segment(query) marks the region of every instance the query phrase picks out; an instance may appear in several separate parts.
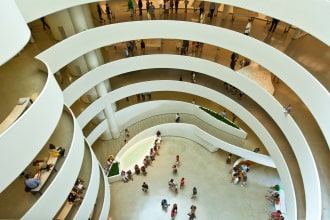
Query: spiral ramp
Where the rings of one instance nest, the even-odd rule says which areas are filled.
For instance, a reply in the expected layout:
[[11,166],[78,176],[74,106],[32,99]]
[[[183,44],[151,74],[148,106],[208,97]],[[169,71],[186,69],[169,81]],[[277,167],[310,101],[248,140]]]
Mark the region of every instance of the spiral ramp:
[[[1,192],[8,187],[46,145],[56,129],[62,115],[67,113],[72,120],[71,143],[65,159],[55,177],[40,197],[23,215],[22,219],[39,219],[41,210],[45,219],[53,219],[61,208],[82,168],[85,156],[91,158],[90,176],[84,200],[76,214],[75,219],[87,218],[93,211],[99,190],[104,192],[101,210],[98,214],[99,219],[107,219],[110,206],[110,194],[108,182],[91,148],[92,143],[107,129],[107,123],[101,122],[92,133],[92,137],[84,137],[82,128],[109,104],[140,92],[141,88],[147,88],[151,91],[175,91],[207,97],[217,103],[231,110],[254,130],[266,147],[271,156],[265,160],[273,161],[279,173],[286,191],[288,219],[297,219],[297,196],[294,185],[294,179],[287,164],[290,157],[297,158],[295,165],[299,167],[302,181],[303,190],[305,205],[305,219],[322,219],[322,199],[319,172],[309,144],[292,116],[285,117],[282,113],[282,106],[277,100],[252,81],[239,74],[232,74],[231,70],[221,65],[206,60],[183,56],[169,55],[157,55],[136,57],[115,61],[96,68],[81,77],[62,92],[53,75],[68,63],[86,53],[104,46],[130,40],[154,38],[186,39],[199,41],[238,52],[256,61],[274,73],[292,89],[305,104],[317,122],[324,137],[329,144],[329,117],[326,110],[330,107],[329,93],[311,74],[293,60],[277,50],[259,41],[222,28],[177,21],[140,21],[95,28],[73,36],[48,49],[37,56],[48,68],[48,76],[44,88],[32,105],[17,121],[0,136],[0,146],[10,146],[6,152],[6,157],[1,161],[0,172],[8,174],[0,183]],[[292,149],[292,155],[285,155],[265,127],[243,106],[218,92],[204,86],[186,83],[182,88],[182,83],[169,80],[158,80],[131,84],[112,91],[96,100],[76,118],[69,107],[83,94],[106,79],[132,71],[151,68],[174,68],[198,72],[230,83],[240,88],[260,106],[266,114],[270,116],[282,132]],[[121,130],[130,124],[153,115],[182,111],[200,117],[196,112],[190,112],[190,106],[169,101],[163,103],[171,107],[169,112],[160,112],[164,108],[150,106],[146,108],[136,105],[116,112],[114,116]],[[265,159],[258,155],[254,155],[241,149],[236,149],[236,154],[260,163]],[[86,40],[95,38],[99,40],[78,49],[73,53],[66,52],[70,45],[82,45]],[[119,32],[124,29],[137,30],[128,35],[109,38],[109,33]],[[152,31],[140,32],[135,28],[140,24]],[[300,84],[308,84],[313,94],[305,92]],[[202,34],[192,37],[189,33],[197,28]],[[19,157],[14,166],[6,166],[12,159]],[[248,47],[238,47],[235,42],[242,41]],[[287,67],[296,74],[286,74]],[[183,31],[178,32],[173,28],[173,24]],[[261,48],[256,54],[253,48]],[[234,150],[234,146],[228,146],[228,150]],[[142,109],[150,109],[150,112],[143,112]],[[324,104],[327,108],[318,108]],[[123,120],[123,115],[130,115]],[[299,82],[295,79],[299,74]],[[254,6],[258,10],[256,2]]]

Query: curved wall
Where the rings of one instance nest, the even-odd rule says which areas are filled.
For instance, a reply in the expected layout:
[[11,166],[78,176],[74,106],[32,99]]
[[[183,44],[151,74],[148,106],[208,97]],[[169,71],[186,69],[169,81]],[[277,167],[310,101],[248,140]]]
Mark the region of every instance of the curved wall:
[[[84,198],[79,208],[79,209],[74,218],[78,220],[81,219],[86,219],[86,216],[89,216],[91,212],[92,212],[91,207],[93,207],[96,202],[96,198],[98,194],[98,191],[100,187],[100,175],[102,175],[100,172],[99,165],[98,161],[94,154],[92,148],[88,147],[90,151],[91,157],[92,158],[91,165],[92,166],[90,179],[89,184],[86,191],[84,195]],[[104,195],[105,197],[109,195]]]
[[[326,89],[305,69],[293,60],[278,50],[262,42],[242,34],[221,28],[197,23],[191,23],[180,21],[140,21],[115,24],[108,26],[104,26],[85,31],[73,36],[50,48],[36,57],[49,65],[49,70],[54,73],[71,61],[92,50],[105,46],[125,41],[137,39],[160,38],[193,40],[207,43],[231,50],[257,61],[261,65],[277,76],[293,90],[306,105],[316,120],[328,144],[330,143],[330,123],[327,123],[330,119],[327,109],[330,109],[330,95]],[[196,72],[203,72],[204,66],[198,66],[193,63],[190,63]],[[161,68],[164,62],[154,62],[151,57],[150,59],[154,68]],[[131,35],[115,35],[112,33],[121,33],[127,30],[131,30]],[[138,59],[138,57],[134,57],[122,62],[130,66],[131,59]],[[141,24],[144,29],[143,33],[140,30]],[[208,72],[216,74],[211,68]],[[116,70],[120,70],[122,66],[118,66]],[[96,41],[92,41],[88,39],[99,39]],[[324,108],[319,108],[319,106],[327,106]],[[199,30],[195,35],[190,35]],[[90,42],[87,46],[84,42]],[[65,53],[68,49],[71,53]],[[81,45],[86,45],[86,47],[81,47]],[[308,86],[309,90],[304,89]],[[172,26],[176,26],[175,30]],[[179,33],[176,29],[180,29]],[[109,38],[110,34],[113,37]]]
[[[127,65],[121,65],[121,68],[114,68],[123,71],[133,68],[137,70],[143,66],[143,69],[157,67],[170,68],[181,67],[186,63],[190,63],[190,70],[207,74],[217,72],[218,78],[222,77],[228,82],[241,89],[263,107],[273,118],[278,124],[289,141],[296,155],[301,170],[306,170],[302,174],[305,188],[306,198],[308,198],[306,208],[307,212],[306,216],[312,216],[317,219],[320,218],[321,208],[320,186],[317,169],[312,155],[308,145],[299,128],[292,119],[291,116],[285,117],[283,113],[282,106],[268,93],[261,88],[254,82],[239,73],[233,74],[223,74],[215,70],[214,66],[219,65],[214,63],[200,59],[185,56],[165,55],[154,55],[150,56],[143,56],[120,60]],[[204,94],[213,100],[217,100],[217,95],[211,96],[209,92],[202,93],[199,89],[199,85],[187,83],[183,91],[182,87],[182,82],[163,82],[152,84],[150,82],[140,83],[124,87],[127,90],[122,89],[118,89],[108,94],[107,101],[114,102],[114,96],[118,100],[130,95],[140,92],[140,88],[147,88],[151,91],[157,91],[161,90],[168,91],[168,87],[172,90],[182,91],[197,95]],[[223,99],[217,102],[229,109],[234,109],[233,107],[223,104]],[[107,76],[100,75],[100,82],[104,80]],[[239,112],[232,111],[241,118],[242,118]],[[263,100],[268,100],[267,104]],[[112,63],[120,62],[119,60]]]
[[[156,139],[156,131],[162,131],[162,137],[167,136],[177,136],[185,138],[196,142],[210,151],[213,152],[219,149],[229,152],[233,153],[233,154],[255,162],[269,167],[276,168],[274,163],[270,156],[265,155],[261,154],[255,154],[253,151],[244,149],[223,141],[209,134],[201,129],[197,125],[188,124],[185,122],[180,123],[168,123],[155,126],[147,129],[141,132],[132,138],[120,151],[116,156],[116,160],[120,161],[122,157],[128,150],[139,142],[143,140],[154,136],[154,139]],[[168,106],[172,107],[176,106],[179,102],[168,101],[164,101]],[[274,145],[267,147],[270,148],[278,148],[274,140],[270,138]],[[159,112],[160,109],[155,108],[151,111],[155,112]],[[187,104],[185,110],[190,107],[191,104]],[[265,128],[262,128],[266,135],[267,132]],[[147,115],[147,113],[139,113],[142,115]],[[218,121],[214,119],[214,124]],[[271,137],[269,133],[267,137]],[[289,173],[289,170],[286,171]]]
[[24,47],[29,40],[31,34],[29,29],[19,9],[14,1],[8,0],[0,1],[0,12],[1,16],[0,23],[1,36],[0,45],[1,50],[0,51],[0,66],[19,53]]
[[[314,25],[315,29],[318,29],[312,33],[318,36],[322,36],[326,35],[328,37],[323,40],[328,43],[329,39],[329,31],[327,28],[325,31],[317,25]],[[323,101],[323,107],[325,102],[327,108],[329,105],[328,98],[329,94],[327,94],[324,96],[324,92],[322,93],[323,86],[317,85],[319,87],[315,88],[317,89],[317,93],[323,94],[321,97],[322,99],[325,98]],[[320,12],[321,11],[329,9],[328,5],[330,4],[326,3],[326,5],[325,5],[320,2],[316,3],[319,4],[316,6],[325,6],[321,8],[318,9],[321,9],[316,12],[318,15]],[[36,118],[40,118],[40,116],[35,116],[31,118],[30,118],[26,115],[29,115],[26,113],[17,123],[17,124],[21,123],[19,121],[24,122],[24,119],[30,119],[32,120]],[[301,19],[304,26],[309,26],[309,24],[316,22],[315,21],[314,19],[308,20]],[[316,119],[319,115],[320,112],[321,116],[324,116],[322,110],[321,112],[315,111],[316,110],[312,108],[312,110],[311,110],[315,118],[316,116]],[[293,73],[295,70],[299,70],[299,74],[301,73],[300,70],[302,70],[295,65],[289,65],[291,71],[292,69]],[[109,209],[105,207],[102,211],[103,217],[106,218],[108,213]],[[43,139],[46,137],[49,137],[47,132],[49,131],[47,129],[46,132],[43,132],[44,135],[40,138],[44,143],[47,142]],[[298,89],[296,92],[299,94],[297,95],[301,95],[301,93],[305,93],[303,91],[299,91],[299,88],[305,86],[299,85],[293,87]],[[315,213],[308,213],[310,214],[306,216],[308,217],[316,217],[316,219],[318,219],[316,213],[318,211],[317,209]],[[30,2],[29,6],[25,6],[27,12],[28,11],[33,8],[31,5],[35,5]],[[109,206],[110,200],[106,198],[104,200],[104,205],[108,204],[108,208]],[[291,126],[291,128],[295,128],[294,123],[293,125],[291,120],[290,122],[291,118],[286,126],[287,125],[291,125],[289,127]],[[306,101],[307,103],[311,103],[315,100],[311,99],[309,101],[309,99],[305,97],[307,99],[303,101]],[[271,4],[267,4],[270,11],[271,10],[272,12],[277,11],[277,10],[268,6]],[[315,80],[312,80],[312,87],[316,85],[319,82],[315,82]],[[324,127],[322,123],[320,126],[321,126],[322,131],[324,131],[324,129],[328,129],[328,127]],[[44,127],[48,128],[52,126],[46,126],[39,125],[39,128],[44,128],[42,129],[46,128]],[[150,35],[150,32],[148,37],[143,37],[144,38],[153,38],[151,33]],[[59,3],[57,4],[63,3],[63,5],[65,5],[69,3],[64,3],[64,1],[59,1]],[[49,10],[53,10],[53,7],[50,7],[49,3],[46,7],[51,9]],[[305,77],[303,81],[303,85],[306,81],[305,79],[306,77],[303,72],[303,77]],[[30,109],[39,110],[41,110],[34,106]],[[8,130],[8,134],[10,134],[10,132],[9,130],[13,131],[15,130],[10,130],[16,125],[12,125],[14,126],[9,129]],[[34,211],[35,210],[29,210],[32,212],[28,212],[27,215],[32,213],[32,216]],[[40,13],[45,13],[45,11],[38,9],[41,12],[38,14],[36,15],[40,15]],[[244,4],[244,2],[238,1],[236,2],[239,2],[235,4]],[[282,58],[286,61],[289,59],[284,57],[283,58],[283,53],[281,58]],[[1,141],[4,139],[9,140],[3,137],[5,137],[6,136],[1,136]],[[105,191],[108,193],[109,193],[109,189],[106,187]],[[50,109],[48,105],[47,108],[44,108],[48,110],[48,115]],[[47,191],[51,192],[52,187],[50,187]],[[253,7],[254,5],[252,0],[252,5],[246,7]],[[259,60],[262,60],[260,56],[260,59],[253,59],[258,61],[260,64]],[[56,93],[58,89],[59,88],[53,88]],[[200,36],[195,36],[197,37],[193,39],[195,40],[198,38],[200,38]],[[247,38],[246,39],[248,40],[245,40],[249,43],[248,41],[252,40]],[[327,134],[325,134],[326,140],[328,138]],[[301,13],[301,11],[297,10],[297,13]],[[28,146],[33,146],[30,142]],[[18,0],[19,3],[24,2],[19,0]],[[309,18],[305,18],[306,19],[310,19],[310,18],[311,17],[305,16]],[[79,3],[84,2],[86,1],[79,1]],[[162,25],[159,25],[159,20],[158,22],[157,21],[159,27],[160,26]],[[251,50],[253,48],[248,48],[248,50]],[[276,57],[276,53],[272,55]],[[58,108],[56,108],[56,112],[58,112]],[[298,5],[299,5],[298,2],[294,2]],[[6,48],[8,47],[6,43],[5,49]],[[0,143],[0,146],[3,146],[2,143]],[[12,171],[15,172],[16,174],[20,172]],[[24,29],[24,27],[21,27],[20,30],[21,32],[21,28]],[[312,107],[311,106],[307,104],[308,107]],[[325,118],[326,119],[325,121],[327,121],[328,117]],[[18,134],[25,134],[22,132]],[[136,38],[143,38],[141,37],[135,37]],[[285,6],[287,6],[283,4],[283,8]],[[289,15],[287,16],[291,16],[293,17],[295,16]],[[235,50],[235,51],[239,52],[239,50]],[[50,84],[49,86],[48,84],[49,88],[51,88]],[[31,162],[31,157],[29,157],[29,158]],[[174,34],[173,34],[172,37],[176,35]],[[311,14],[315,13],[314,12],[310,13]],[[324,14],[328,16],[330,15],[326,14]],[[321,29],[323,33],[319,33],[321,32]],[[31,110],[29,111],[33,112],[33,110]],[[308,172],[306,171],[305,171],[302,169],[304,172]],[[51,194],[47,194],[49,195],[45,197],[47,197]],[[186,26],[189,26],[187,23]],[[134,36],[131,38],[134,39],[134,37]],[[244,39],[244,36],[241,38]],[[296,68],[291,68],[291,67],[295,67]],[[301,71],[304,72],[308,72],[306,71]],[[39,141],[38,143],[42,141],[37,140]],[[69,4],[73,4],[72,2]],[[280,2],[276,2],[277,4]],[[185,36],[189,36],[188,34]],[[14,50],[17,52],[16,50],[17,48]],[[242,53],[240,54],[244,54],[244,55],[246,54]],[[253,57],[249,56],[247,57],[251,57],[251,58]],[[62,96],[59,96],[56,98],[60,97]],[[51,184],[55,184],[54,182]],[[154,32],[154,29],[150,29],[153,30]],[[266,46],[262,46],[265,47],[266,49]],[[35,2],[40,2],[38,1],[37,1]],[[287,4],[287,2],[284,3]],[[65,6],[63,7],[68,7],[66,6]],[[294,8],[297,9],[297,7]],[[318,21],[320,21],[319,18]],[[153,22],[152,22],[150,23],[155,23]],[[172,38],[170,37],[169,37],[167,38]],[[184,37],[182,38],[187,38],[185,37]],[[200,41],[205,41],[203,40],[202,40]],[[291,62],[290,60],[289,64]],[[270,64],[271,66],[273,65],[271,64]],[[276,72],[275,72],[276,74],[278,73]],[[288,85],[291,86],[291,84]],[[41,100],[43,99],[41,98],[40,98]],[[315,106],[318,107],[318,105]],[[318,120],[317,120],[318,122],[320,121]],[[282,79],[281,76],[280,78]],[[314,216],[312,215],[315,214]],[[315,6],[314,8],[316,8]],[[265,14],[267,14],[266,12]],[[316,15],[315,17],[317,17]],[[279,18],[281,18],[280,16]],[[155,26],[157,26],[156,24]],[[180,36],[179,38],[181,38]],[[239,42],[241,42],[240,40]],[[289,79],[288,81],[290,81]],[[295,85],[294,83],[293,85]],[[316,94],[318,95],[320,94]],[[326,107],[325,109],[327,109]],[[55,119],[54,121],[56,121]],[[73,160],[72,158],[71,160]],[[43,206],[42,204],[41,206]],[[309,8],[308,9],[309,11]],[[234,49],[234,46],[233,47]],[[251,54],[251,51],[250,52]],[[307,78],[308,80],[308,77]],[[298,91],[300,92],[297,92]],[[323,119],[324,120],[324,117]],[[39,149],[40,151],[40,148]],[[307,198],[307,195],[306,196]],[[46,202],[45,203],[46,205]],[[316,205],[317,207],[317,204]]]
[[[0,182],[0,193],[25,169],[44,146],[55,129],[60,119],[63,109],[63,95],[53,75],[49,75],[44,88],[37,99],[34,102],[11,126],[0,135],[0,146],[6,149],[6,154],[1,157],[0,164],[0,172],[6,174],[6,178],[2,178]],[[13,163],[13,158],[15,158],[15,166],[7,166]]]
[[[22,219],[40,219],[41,215],[45,219],[53,219],[58,211],[62,206],[67,199],[68,196],[71,191],[80,171],[84,155],[85,146],[84,137],[81,129],[79,125],[74,118],[74,128],[72,141],[70,149],[60,170],[59,169],[56,176],[47,189],[34,205],[25,214]],[[71,112],[72,116],[74,114]]]
[[[330,28],[323,28],[328,26],[328,20],[330,20],[330,2],[326,0],[319,0],[315,1],[311,0],[293,0],[289,1],[285,0],[269,1],[249,0],[251,1],[241,0],[213,0],[213,2],[226,4],[248,9],[278,18],[302,29],[329,45],[330,43]],[[16,0],[17,3],[26,21],[29,22],[48,14],[77,5],[84,4],[97,1],[91,0],[77,0],[73,1],[61,0],[54,1],[32,0],[28,1],[22,0]],[[31,7],[35,5],[39,7]]]
[[[281,176],[285,189],[292,189],[292,183],[289,175],[285,175],[287,167],[277,147],[271,147],[273,143],[272,139],[269,140],[265,134],[261,135],[257,133],[262,130],[256,120],[252,120],[251,114],[240,106],[235,102],[219,93],[207,88],[195,84],[187,83],[185,87],[181,87],[183,82],[175,81],[167,81],[163,80],[161,81],[153,81],[133,84],[111,92],[91,104],[78,118],[79,122],[81,117],[85,119],[87,114],[91,114],[94,111],[89,111],[89,108],[94,109],[102,109],[107,101],[112,102],[126,97],[126,94],[135,94],[141,92],[139,88],[148,88],[152,91],[156,90],[159,91],[167,91],[169,87],[173,91],[180,91],[188,93],[202,95],[204,94],[215,102],[222,105],[231,110],[236,114],[252,129],[253,129],[264,144],[271,155]],[[320,195],[317,191],[319,190],[318,181],[313,181],[308,183],[310,188],[306,191],[310,192],[310,191],[311,187],[314,191],[313,197],[310,197],[311,201],[318,200]],[[139,118],[140,119],[147,118],[154,114],[159,114],[163,112],[163,109],[156,109],[156,112],[143,112]],[[313,167],[313,160],[308,159],[312,155],[306,155],[304,161],[304,169],[310,169],[306,167]],[[295,216],[296,211],[294,211],[296,207],[290,207],[292,211],[289,215]],[[294,192],[287,192],[288,199],[291,193],[291,198],[295,199]],[[280,108],[280,112],[283,114],[281,106],[274,107],[271,103],[269,108]],[[120,112],[120,110],[115,116],[118,121]],[[92,117],[99,111],[99,110],[98,110],[88,117]],[[130,113],[128,114],[133,116],[138,113]],[[179,112],[183,112],[186,110],[181,108]],[[312,172],[312,175],[317,175],[317,173]],[[313,205],[318,205],[314,201]],[[297,145],[302,148],[303,145]],[[298,135],[295,139],[299,139]],[[186,111],[190,112],[190,109]],[[165,62],[170,64],[170,62]]]

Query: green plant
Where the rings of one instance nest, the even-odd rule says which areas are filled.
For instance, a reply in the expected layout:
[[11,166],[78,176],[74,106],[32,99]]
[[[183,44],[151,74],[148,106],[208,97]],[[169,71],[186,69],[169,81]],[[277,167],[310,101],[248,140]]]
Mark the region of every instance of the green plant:
[[237,129],[240,129],[237,125],[227,119],[223,117],[219,114],[209,109],[202,107],[198,107],[215,118],[233,127]]
[[114,162],[111,166],[108,173],[108,177],[114,176],[119,174],[119,164],[118,162]]

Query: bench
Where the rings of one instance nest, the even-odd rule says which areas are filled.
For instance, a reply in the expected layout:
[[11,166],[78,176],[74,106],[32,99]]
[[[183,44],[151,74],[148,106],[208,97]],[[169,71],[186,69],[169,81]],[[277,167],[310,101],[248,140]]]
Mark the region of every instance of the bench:
[[19,99],[15,107],[14,108],[6,118],[0,125],[0,134],[3,132],[13,124],[21,115],[30,105],[32,102],[31,98],[29,97],[22,97],[24,98],[19,98]]
[[234,7],[233,10],[232,17],[232,21],[234,21],[236,16],[240,16],[249,18],[253,21],[256,16],[257,18],[258,14],[257,12],[256,12],[241,8],[237,7]]
[[285,196],[285,193],[283,189],[280,189],[279,193],[280,195],[280,202],[277,204],[275,204],[275,210],[280,210],[283,216],[285,216],[286,212]]
[[[278,24],[278,26],[283,26],[284,28],[283,34],[284,33],[285,33],[289,32],[292,27],[292,25],[287,23],[283,21],[279,21]],[[272,23],[272,18],[268,16],[266,18],[266,27],[267,25]]]
[[162,43],[161,39],[145,39],[147,40],[143,40],[145,41],[145,45],[146,49],[151,48],[157,48],[159,50],[161,49],[161,45]]
[[41,171],[40,180],[40,184],[35,188],[30,191],[32,192],[37,192],[41,194],[42,194],[41,191],[42,187],[43,187],[47,180],[50,176],[53,170],[57,171],[55,167],[55,165],[58,159],[58,157],[55,157],[50,155],[48,159],[47,164],[51,164],[54,166],[50,167],[49,171],[43,170],[45,171]]
[[74,204],[74,203],[66,201],[66,202],[58,215],[55,219],[58,220],[64,220],[67,216],[71,210]]

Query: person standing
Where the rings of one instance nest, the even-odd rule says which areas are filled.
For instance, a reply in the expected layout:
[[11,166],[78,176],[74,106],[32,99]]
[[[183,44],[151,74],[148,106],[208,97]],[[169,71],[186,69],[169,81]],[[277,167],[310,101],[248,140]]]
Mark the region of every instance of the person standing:
[[189,2],[188,0],[184,0],[185,12],[187,12],[187,6]]
[[291,112],[292,108],[291,104],[290,104],[285,107],[284,108],[284,112],[285,114],[289,114]]
[[142,9],[143,5],[142,0],[138,0],[139,14],[140,15],[142,15]]
[[199,5],[200,13],[199,12],[199,17],[201,17],[201,16],[204,11],[204,1],[201,1]]
[[195,199],[197,196],[197,188],[195,187],[194,186],[192,192],[193,190],[192,195],[191,199]]
[[224,119],[226,116],[226,110],[223,110],[223,112],[221,112],[221,115]]
[[216,6],[217,5],[213,2],[212,1],[209,7],[210,12],[210,16],[209,17],[211,21],[214,15],[214,13]]
[[175,123],[176,121],[177,123],[180,122],[180,118],[179,113],[176,113],[175,119]]
[[104,23],[104,20],[102,16],[102,9],[100,5],[101,4],[97,4],[97,11],[99,18],[100,23]]
[[175,217],[177,213],[177,208],[178,210],[177,206],[176,202],[175,205],[174,203],[171,211],[171,219],[173,220]]
[[279,23],[279,19],[273,18],[272,19],[271,25],[269,30],[270,32],[274,32],[276,28],[278,23]]
[[180,183],[180,189],[182,189],[184,187],[185,183],[185,178],[181,178]]
[[145,54],[145,43],[143,39],[142,39],[140,43],[140,47],[141,47],[142,54]]
[[130,17],[134,17],[133,16],[134,9],[133,2],[132,0],[128,0],[128,9],[130,13]]
[[174,5],[175,9],[175,13],[179,12],[178,11],[179,0],[175,0]]
[[162,0],[158,0],[159,8],[159,12],[161,16],[163,13],[164,7],[163,9],[164,3],[164,1]]
[[146,0],[146,9],[148,13],[149,11],[150,4],[149,0]]
[[106,4],[106,12],[107,18],[109,23],[111,23],[111,11],[109,6],[107,2]]
[[165,12],[164,13],[166,14],[166,18],[168,16],[170,7],[170,0],[165,0]]
[[43,30],[46,30],[47,27],[50,31],[50,27],[45,20],[45,17],[41,17],[40,19],[42,23],[43,27]]
[[150,3],[148,13],[150,14],[151,20],[155,20],[155,7],[151,1]]
[[196,210],[196,206],[193,205],[189,208],[191,209],[189,214],[188,212],[189,218],[189,220],[192,220],[196,218],[195,212]]
[[251,27],[252,23],[251,25],[252,20],[250,19],[248,19],[248,22],[245,28],[244,33],[245,35],[249,35],[251,31]]

